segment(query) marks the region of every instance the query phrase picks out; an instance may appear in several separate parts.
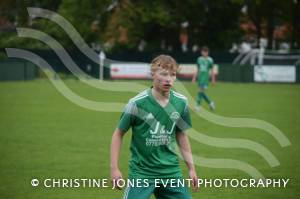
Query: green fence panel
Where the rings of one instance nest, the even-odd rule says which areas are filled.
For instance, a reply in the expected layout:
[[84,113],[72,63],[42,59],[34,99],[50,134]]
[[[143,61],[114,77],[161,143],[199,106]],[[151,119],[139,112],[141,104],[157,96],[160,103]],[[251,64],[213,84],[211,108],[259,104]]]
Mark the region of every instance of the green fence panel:
[[296,83],[300,83],[300,63],[296,65]]
[[0,63],[0,81],[11,81],[30,80],[35,79],[37,76],[37,67],[32,63],[27,61],[15,59],[9,59],[5,60],[1,60]]
[[253,82],[253,66],[251,65],[242,65],[224,64],[219,64],[219,71],[218,80],[222,81],[235,82]]

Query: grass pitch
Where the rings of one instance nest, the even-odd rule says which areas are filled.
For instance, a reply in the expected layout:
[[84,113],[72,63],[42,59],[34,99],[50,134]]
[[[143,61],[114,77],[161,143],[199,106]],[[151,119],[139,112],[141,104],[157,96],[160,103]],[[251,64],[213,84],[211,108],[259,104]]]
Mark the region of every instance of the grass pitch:
[[[0,168],[0,198],[28,198],[32,199],[49,198],[110,198],[115,199],[122,197],[124,191],[118,191],[107,188],[46,188],[42,186],[31,187],[31,179],[84,178],[109,178],[109,147],[112,133],[117,124],[121,113],[98,112],[85,109],[74,104],[61,95],[48,80],[37,80],[28,82],[0,82],[0,153],[1,157]],[[217,107],[216,114],[228,117],[253,118],[264,120],[278,127],[291,140],[291,145],[282,148],[276,140],[269,134],[262,130],[250,128],[236,128],[220,126],[204,119],[192,112],[192,120],[194,128],[212,137],[225,138],[240,138],[252,140],[265,146],[281,161],[278,167],[271,168],[261,156],[249,150],[234,148],[222,148],[210,146],[191,140],[192,148],[194,154],[208,158],[228,158],[243,161],[255,167],[267,178],[290,178],[287,188],[203,188],[198,192],[192,194],[193,198],[300,198],[300,175],[299,171],[300,137],[299,131],[300,123],[300,86],[287,84],[247,84],[219,83],[215,86],[209,86],[208,95],[213,99]],[[83,97],[91,100],[113,102],[126,102],[136,93],[126,93],[112,92],[94,89],[76,80],[66,80],[65,82],[74,92]],[[251,178],[247,174],[241,171],[232,169],[216,169],[197,166],[197,173],[200,178]],[[124,138],[120,162],[120,166],[123,176],[127,176],[129,154],[130,132]],[[195,95],[197,87],[186,81],[185,85],[189,91]],[[182,162],[183,173],[187,177],[186,168]],[[149,86],[151,82],[141,82]]]

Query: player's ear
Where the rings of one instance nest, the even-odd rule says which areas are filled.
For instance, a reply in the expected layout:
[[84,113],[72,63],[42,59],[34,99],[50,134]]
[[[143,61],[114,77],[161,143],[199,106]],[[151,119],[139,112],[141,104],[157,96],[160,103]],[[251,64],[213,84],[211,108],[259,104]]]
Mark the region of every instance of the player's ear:
[[151,77],[153,77],[155,73],[155,70],[151,70]]

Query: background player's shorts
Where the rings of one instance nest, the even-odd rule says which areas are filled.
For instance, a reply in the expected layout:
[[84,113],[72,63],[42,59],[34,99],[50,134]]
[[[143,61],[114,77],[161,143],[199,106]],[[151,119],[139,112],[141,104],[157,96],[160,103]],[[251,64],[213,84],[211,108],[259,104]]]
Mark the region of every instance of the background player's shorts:
[[127,187],[125,190],[123,199],[149,199],[152,194],[154,194],[155,198],[158,199],[166,199],[164,198],[173,199],[191,199],[191,196],[187,187],[186,186],[172,187],[167,185],[165,188],[162,184],[160,187],[156,187],[154,183],[149,183],[149,186],[145,187]]
[[208,83],[206,82],[202,82],[198,83],[198,86],[202,89],[204,90],[208,88]]

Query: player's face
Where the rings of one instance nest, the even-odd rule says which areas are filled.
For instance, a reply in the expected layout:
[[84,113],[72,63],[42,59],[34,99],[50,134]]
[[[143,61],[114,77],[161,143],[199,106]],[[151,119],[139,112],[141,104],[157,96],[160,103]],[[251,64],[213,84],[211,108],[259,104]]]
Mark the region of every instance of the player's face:
[[204,50],[203,51],[202,49],[201,54],[203,57],[207,57],[208,55],[208,51]]
[[157,89],[162,92],[169,92],[176,78],[176,71],[168,70],[162,68],[158,68],[157,70],[153,72],[153,86]]

